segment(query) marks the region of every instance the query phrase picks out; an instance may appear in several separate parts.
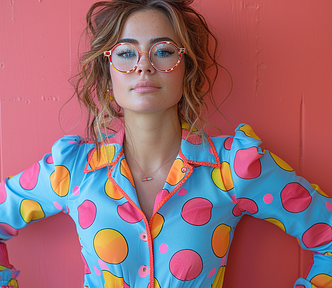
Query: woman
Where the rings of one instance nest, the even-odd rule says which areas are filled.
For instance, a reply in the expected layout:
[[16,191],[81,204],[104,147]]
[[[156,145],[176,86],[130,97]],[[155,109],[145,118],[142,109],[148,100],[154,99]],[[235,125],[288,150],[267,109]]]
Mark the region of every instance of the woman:
[[[203,97],[210,94],[212,81],[206,75],[208,67],[218,67],[208,50],[208,39],[211,35],[202,17],[189,7],[190,1],[172,1],[114,0],[116,1],[96,3],[87,14],[88,27],[92,33],[91,48],[84,56],[77,86],[77,95],[87,107],[92,119],[88,124],[90,141],[74,136],[67,136],[59,140],[45,157],[26,171],[4,182],[1,187],[1,238],[7,239],[16,234],[16,230],[29,223],[63,211],[69,214],[76,223],[85,263],[85,287],[222,287],[228,251],[236,225],[243,214],[250,214],[269,221],[301,240],[302,247],[319,252],[307,279],[299,279],[295,287],[327,287],[332,274],[329,254],[331,250],[330,219],[323,208],[329,200],[323,192],[294,174],[292,169],[275,155],[259,148],[261,141],[248,125],[239,125],[235,137],[222,136],[211,138],[203,134],[201,117],[204,105]],[[103,133],[118,118],[123,125],[116,134]]]

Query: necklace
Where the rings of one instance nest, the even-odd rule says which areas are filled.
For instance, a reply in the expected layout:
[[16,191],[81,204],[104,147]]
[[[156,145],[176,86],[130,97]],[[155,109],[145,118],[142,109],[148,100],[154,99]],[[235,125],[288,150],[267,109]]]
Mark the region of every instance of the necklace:
[[177,150],[176,154],[174,154],[163,164],[157,169],[152,173],[151,173],[149,177],[147,177],[143,170],[140,166],[136,160],[131,154],[129,151],[129,149],[126,149],[127,153],[128,151],[129,157],[130,155],[136,164],[140,169],[144,176],[144,178],[140,180],[143,182],[149,181],[153,180],[153,177],[159,170],[160,169],[164,166],[179,153],[178,152]]

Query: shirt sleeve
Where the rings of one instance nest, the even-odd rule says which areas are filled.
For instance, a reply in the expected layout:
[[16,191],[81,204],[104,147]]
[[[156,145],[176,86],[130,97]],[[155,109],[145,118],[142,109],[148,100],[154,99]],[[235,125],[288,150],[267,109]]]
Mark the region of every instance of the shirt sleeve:
[[4,274],[12,276],[7,270],[15,271],[13,266],[9,263],[5,244],[1,242],[17,235],[19,230],[28,224],[45,218],[60,212],[68,212],[67,203],[67,196],[69,191],[71,171],[75,162],[77,151],[79,144],[83,139],[78,136],[65,136],[56,142],[52,148],[52,153],[47,154],[39,161],[33,164],[31,167],[15,176],[6,178],[0,185],[0,271],[1,280],[4,280]]
[[294,288],[332,287],[332,239],[332,201],[317,185],[311,184],[303,178],[297,175],[289,165],[273,153],[260,148],[261,140],[253,131],[249,125],[243,124],[238,127],[231,147],[230,160],[231,171],[235,193],[234,197],[236,204],[233,209],[233,214],[239,217],[244,214],[249,214],[255,217],[263,219],[276,225],[285,232],[297,238],[301,244],[301,247],[315,252],[310,270],[305,279],[301,278],[296,281]]

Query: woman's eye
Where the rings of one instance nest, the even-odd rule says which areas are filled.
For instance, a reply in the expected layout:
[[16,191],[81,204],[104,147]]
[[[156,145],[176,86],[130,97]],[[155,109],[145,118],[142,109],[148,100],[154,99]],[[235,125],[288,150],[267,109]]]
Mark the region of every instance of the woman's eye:
[[117,55],[116,53],[117,57],[124,58],[129,58],[136,57],[136,54],[132,51],[120,51],[122,52],[118,52]]
[[159,57],[168,57],[174,54],[174,51],[166,50],[159,50],[155,52],[155,55]]

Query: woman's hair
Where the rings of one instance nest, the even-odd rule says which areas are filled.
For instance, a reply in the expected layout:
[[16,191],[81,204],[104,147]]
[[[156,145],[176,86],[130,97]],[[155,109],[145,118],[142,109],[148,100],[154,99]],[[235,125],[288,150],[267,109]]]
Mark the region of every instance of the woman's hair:
[[[80,62],[81,67],[75,89],[79,100],[85,105],[88,110],[87,137],[95,142],[99,151],[98,137],[103,129],[108,129],[113,120],[124,116],[115,101],[110,101],[107,89],[112,89],[108,58],[104,56],[103,52],[111,49],[118,41],[126,20],[133,12],[151,9],[159,11],[168,18],[181,42],[182,47],[186,47],[186,54],[184,55],[185,69],[183,84],[183,94],[178,106],[178,113],[180,120],[188,123],[191,129],[199,127],[198,131],[202,132],[203,122],[202,115],[206,106],[203,98],[208,94],[214,103],[212,96],[212,87],[218,74],[218,65],[216,61],[217,41],[216,37],[211,33],[203,16],[197,12],[190,6],[194,0],[115,0],[98,2],[92,5],[86,16],[87,25],[86,32],[90,40],[90,51],[84,53]],[[208,77],[207,69],[214,66],[214,77]],[[214,41],[211,46],[209,40]]]

